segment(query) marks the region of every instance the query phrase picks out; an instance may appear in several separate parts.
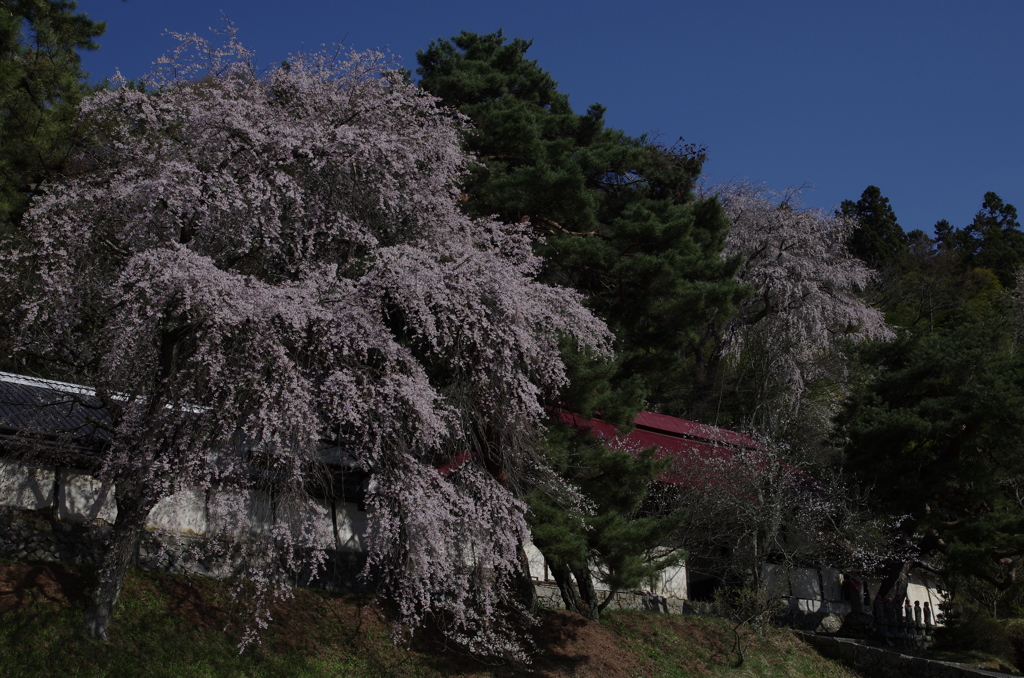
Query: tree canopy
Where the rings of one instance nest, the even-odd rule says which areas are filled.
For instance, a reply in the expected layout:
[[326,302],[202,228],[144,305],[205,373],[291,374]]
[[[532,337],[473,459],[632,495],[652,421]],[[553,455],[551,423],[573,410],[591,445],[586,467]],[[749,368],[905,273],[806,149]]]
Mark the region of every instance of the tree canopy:
[[909,243],[907,234],[899,225],[888,198],[884,197],[878,187],[872,185],[866,188],[858,201],[846,200],[841,203],[839,211],[842,215],[856,220],[856,224],[849,238],[848,247],[851,253],[875,270],[888,266],[897,265],[907,250]]
[[1024,259],[1024,233],[1020,229],[1016,208],[1012,205],[1005,203],[994,192],[986,192],[981,208],[970,225],[964,228],[956,228],[944,220],[935,225],[936,237],[940,245],[959,254],[965,266],[973,268],[985,268],[994,272],[1004,288],[1012,288],[1016,282],[1015,275]]
[[736,278],[754,291],[740,306],[739,313],[725,323],[709,327],[717,383],[704,402],[693,402],[718,423],[754,429],[765,435],[791,442],[827,438],[832,418],[844,398],[848,373],[843,344],[891,336],[882,314],[861,297],[873,273],[846,250],[845,243],[855,225],[852,219],[801,206],[798,191],[778,193],[744,183],[709,188],[721,201],[732,223],[725,252],[743,260]]
[[1015,484],[1022,471],[1020,441],[1024,421],[1020,416],[1024,386],[1015,315],[1008,294],[1019,259],[1014,243],[1021,236],[1014,209],[989,192],[971,226],[960,230],[943,221],[936,225],[935,240],[918,230],[908,234],[909,246],[874,296],[897,332],[893,341],[866,345],[858,358],[866,380],[856,386],[839,422],[849,467],[872,492],[876,510],[900,517],[904,555],[890,562],[886,578],[887,595],[903,596],[910,566],[926,567],[951,577],[969,575],[1005,591],[1014,584],[1024,546],[1019,537],[1024,508]]
[[[476,158],[463,184],[465,212],[477,216],[491,215],[531,226],[535,251],[545,259],[541,279],[580,291],[585,305],[607,322],[615,337],[616,361],[607,365],[566,344],[570,381],[553,404],[590,416],[595,411],[614,423],[628,424],[639,409],[679,412],[702,359],[700,330],[705,324],[729,317],[746,291],[733,280],[739,257],[722,257],[728,225],[718,200],[698,198],[692,190],[705,158],[703,149],[681,144],[669,147],[646,137],[635,138],[604,126],[604,107],[593,103],[583,115],[576,114],[550,74],[526,56],[530,41],[463,32],[449,40],[438,40],[418,54],[420,86],[471,120],[464,147]],[[629,502],[641,499],[654,475],[650,464],[555,437],[549,438],[548,455],[570,486],[590,497],[596,514],[589,516],[566,503],[565,494],[549,491],[530,494],[536,543],[556,570],[566,603],[590,617],[597,614],[588,567],[617,571],[611,578],[620,585],[629,571],[635,584],[652,570],[640,564],[664,539],[669,521],[641,522]],[[611,478],[609,468],[618,468],[620,486],[637,489],[635,498],[615,502],[599,480]],[[635,543],[612,536],[631,530]],[[571,591],[570,569],[581,590]]]
[[105,31],[105,23],[92,21],[84,14],[76,13],[76,3],[70,0],[13,0],[4,3],[4,11],[0,13],[0,110],[5,111],[0,121],[0,229],[8,230],[18,223],[41,182],[53,179],[60,172],[78,140],[75,122],[76,106],[88,90],[80,63],[79,50],[92,50],[99,47],[94,40]]
[[[245,521],[247,503],[263,492],[280,508],[253,547],[267,552],[240,559],[259,590],[286,587],[290,570],[319,563],[325,543],[312,524],[318,510],[309,497],[326,438],[372,475],[368,497],[370,564],[407,623],[418,624],[429,611],[451,637],[482,652],[515,652],[509,581],[520,571],[517,550],[526,529],[524,506],[510,494],[508,475],[529,466],[543,397],[565,383],[559,336],[595,352],[607,351],[606,329],[571,293],[536,281],[540,264],[522,227],[461,213],[458,181],[465,166],[460,123],[375,54],[302,53],[264,72],[229,30],[223,46],[187,35],[139,89],[118,83],[81,103],[90,141],[74,157],[76,172],[46,186],[27,216],[24,234],[6,245],[2,261],[4,280],[27,290],[18,320],[21,351],[45,358],[70,379],[94,386],[112,421],[100,477],[116,485],[118,511],[112,545],[87,614],[91,631],[103,635],[120,582],[150,510],[159,499],[188,487],[217,489],[234,524]],[[498,461],[507,476],[499,479],[487,470]],[[462,460],[443,474],[436,469],[456,457]],[[210,449],[225,449],[211,464]]]
[[715,198],[700,199],[691,191],[705,157],[703,149],[680,144],[669,147],[645,137],[635,138],[604,126],[604,108],[595,103],[582,115],[576,115],[550,75],[525,56],[531,42],[519,39],[508,41],[500,32],[483,36],[465,32],[449,40],[439,40],[418,54],[420,86],[471,119],[473,125],[464,143],[476,159],[464,184],[466,211],[479,216],[495,214],[508,221],[532,224],[536,250],[546,260],[543,279],[574,288],[585,295],[585,304],[606,321],[615,334],[619,360],[612,371],[576,372],[575,389],[564,394],[570,406],[585,413],[595,408],[624,420],[642,404],[668,412],[677,410],[700,352],[687,349],[700,343],[692,331],[713,320],[729,317],[744,293],[733,277],[740,259],[721,256],[729,226]]

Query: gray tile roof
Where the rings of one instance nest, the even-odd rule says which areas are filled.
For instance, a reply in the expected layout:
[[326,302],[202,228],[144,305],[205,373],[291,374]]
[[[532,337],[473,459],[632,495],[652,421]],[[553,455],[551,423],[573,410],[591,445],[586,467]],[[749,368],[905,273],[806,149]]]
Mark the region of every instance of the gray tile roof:
[[68,439],[79,445],[100,446],[111,439],[110,433],[95,424],[110,424],[111,419],[92,389],[65,383],[0,372],[0,433],[6,437],[17,434],[48,438],[61,438]]
[[[20,437],[69,443],[81,452],[85,447],[97,451],[112,438],[111,433],[95,423],[111,425],[111,418],[92,388],[67,383],[0,372],[0,440]],[[344,469],[355,469],[360,466],[354,453],[359,446],[352,440],[325,441],[320,453],[327,466]]]

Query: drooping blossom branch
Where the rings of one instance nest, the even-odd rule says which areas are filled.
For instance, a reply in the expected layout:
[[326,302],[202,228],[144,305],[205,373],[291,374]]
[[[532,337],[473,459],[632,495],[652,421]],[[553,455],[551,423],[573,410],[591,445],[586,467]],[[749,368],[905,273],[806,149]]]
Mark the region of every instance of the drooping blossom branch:
[[803,426],[826,425],[844,395],[841,389],[846,377],[838,348],[843,340],[884,339],[892,335],[880,311],[866,303],[861,294],[871,279],[871,270],[847,251],[846,242],[855,224],[845,217],[802,206],[797,189],[781,194],[759,186],[741,183],[705,189],[720,199],[731,223],[724,256],[741,255],[744,261],[736,277],[753,291],[724,332],[721,350],[746,364],[753,373],[756,405],[748,424],[768,433],[779,434],[798,417]]
[[[22,286],[27,298],[20,310],[20,350],[47,359],[70,380],[95,386],[115,430],[99,475],[117,487],[118,514],[112,550],[89,611],[91,631],[104,636],[117,590],[149,512],[158,501],[190,487],[224,496],[222,539],[259,532],[246,542],[249,577],[269,593],[285,586],[285,573],[321,563],[328,539],[314,527],[319,514],[307,494],[324,476],[321,439],[334,432],[372,478],[370,561],[407,623],[444,613],[455,636],[476,650],[508,651],[499,631],[512,608],[505,585],[516,564],[514,544],[524,531],[523,508],[505,488],[515,484],[481,469],[498,468],[505,475],[534,463],[529,445],[543,415],[539,400],[566,380],[557,345],[562,335],[598,351],[608,351],[608,333],[572,292],[536,283],[539,264],[521,227],[467,218],[458,209],[458,183],[467,161],[459,146],[462,120],[406,81],[379,54],[330,51],[296,55],[262,72],[229,30],[225,46],[187,35],[139,89],[121,82],[86,99],[80,112],[93,140],[72,160],[73,173],[46,187],[26,219],[26,237],[6,244],[0,265],[5,281]],[[453,478],[439,477],[437,467],[466,449],[474,453]],[[275,514],[256,525],[251,506],[258,496],[270,496]]]

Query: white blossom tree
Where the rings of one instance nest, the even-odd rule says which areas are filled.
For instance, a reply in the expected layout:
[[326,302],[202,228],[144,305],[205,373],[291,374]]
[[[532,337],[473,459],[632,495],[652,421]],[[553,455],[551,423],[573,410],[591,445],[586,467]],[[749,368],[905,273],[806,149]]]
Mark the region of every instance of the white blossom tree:
[[839,347],[841,341],[891,337],[882,312],[868,305],[860,295],[872,273],[861,261],[849,255],[845,244],[855,224],[846,217],[801,206],[798,189],[780,194],[761,187],[743,183],[714,187],[706,191],[719,197],[731,223],[724,256],[741,255],[744,261],[736,277],[753,291],[720,336],[719,351],[735,365],[752,392],[745,424],[771,435],[780,435],[796,421],[802,427],[825,431],[843,396],[847,375]]
[[[287,574],[322,561],[325,542],[314,526],[318,510],[307,494],[321,467],[321,439],[332,434],[369,474],[369,564],[409,625],[431,616],[446,623],[450,635],[481,652],[515,651],[508,632],[511,584],[520,570],[517,550],[525,532],[524,507],[513,495],[516,474],[531,463],[529,442],[542,417],[541,398],[565,380],[557,341],[565,335],[597,351],[607,351],[608,333],[570,291],[539,284],[528,234],[513,227],[461,215],[457,185],[467,159],[460,150],[461,119],[409,84],[377,54],[302,53],[261,73],[229,27],[223,48],[188,35],[139,88],[120,83],[85,100],[80,110],[94,141],[72,161],[73,174],[47,187],[27,217],[27,236],[3,250],[4,284],[21,286],[20,351],[48,361],[69,379],[94,386],[109,417],[110,440],[98,475],[116,486],[117,514],[111,546],[86,614],[91,633],[104,637],[125,571],[132,561],[148,514],[158,501],[186,488],[217,488],[232,521],[244,522],[254,492],[269,491],[279,509],[258,538],[245,545],[246,574],[261,592],[286,590]],[[437,467],[458,456],[462,461],[440,474]]]

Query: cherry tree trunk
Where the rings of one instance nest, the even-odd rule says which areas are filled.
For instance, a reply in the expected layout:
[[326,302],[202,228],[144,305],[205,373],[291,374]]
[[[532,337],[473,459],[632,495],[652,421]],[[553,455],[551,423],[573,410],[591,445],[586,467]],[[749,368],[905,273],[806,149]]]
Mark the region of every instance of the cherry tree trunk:
[[912,561],[891,561],[884,567],[882,582],[879,591],[882,600],[892,599],[897,604],[907,598],[907,592]]
[[522,542],[517,546],[517,552],[520,568],[515,584],[517,593],[517,597],[524,608],[531,616],[537,613],[538,604],[537,593],[530,572],[529,560]]
[[[84,621],[86,631],[93,637],[107,641],[107,629],[127,570],[136,563],[141,539],[149,512],[157,501],[144,495],[139,484],[122,483],[117,486],[117,514],[108,550],[103,559],[99,572],[99,580],[91,595],[85,612]],[[123,491],[122,485],[130,485]]]

